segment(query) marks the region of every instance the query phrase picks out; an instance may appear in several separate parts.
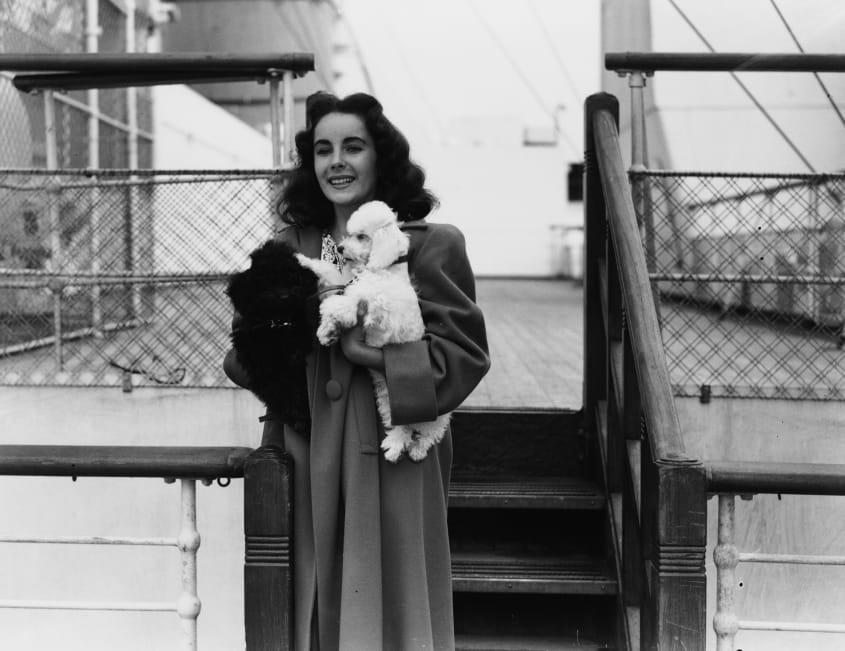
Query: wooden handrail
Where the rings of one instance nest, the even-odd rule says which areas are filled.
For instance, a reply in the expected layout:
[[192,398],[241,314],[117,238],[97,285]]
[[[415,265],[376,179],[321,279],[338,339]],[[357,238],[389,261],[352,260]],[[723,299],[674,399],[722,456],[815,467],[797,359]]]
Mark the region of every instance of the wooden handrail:
[[652,454],[657,461],[681,463],[697,463],[687,455],[681,434],[680,422],[675,407],[647,268],[642,246],[627,173],[623,165],[616,124],[609,111],[597,111],[593,119],[593,125],[598,163],[611,233],[615,249],[627,318],[631,325],[629,331],[635,358],[644,416]]
[[770,494],[828,495],[845,496],[845,464],[784,463],[778,462],[706,461],[704,464],[707,489],[709,493],[726,493],[749,494],[761,493]]
[[630,71],[737,71],[780,72],[845,72],[845,55],[840,54],[754,53],[700,53],[678,52],[659,53],[645,52],[614,52],[605,54],[605,68],[619,72]]
[[246,447],[113,446],[0,445],[0,475],[86,477],[162,477],[206,479],[243,477],[245,461],[254,451]]

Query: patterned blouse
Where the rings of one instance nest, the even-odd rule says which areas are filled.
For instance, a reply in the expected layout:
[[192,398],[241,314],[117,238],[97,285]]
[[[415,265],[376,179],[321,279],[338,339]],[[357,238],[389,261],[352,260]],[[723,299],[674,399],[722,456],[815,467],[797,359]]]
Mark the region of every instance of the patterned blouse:
[[342,272],[344,267],[345,261],[343,257],[339,252],[335,241],[330,233],[327,231],[323,233],[322,237],[321,260],[330,262],[336,267],[339,272]]

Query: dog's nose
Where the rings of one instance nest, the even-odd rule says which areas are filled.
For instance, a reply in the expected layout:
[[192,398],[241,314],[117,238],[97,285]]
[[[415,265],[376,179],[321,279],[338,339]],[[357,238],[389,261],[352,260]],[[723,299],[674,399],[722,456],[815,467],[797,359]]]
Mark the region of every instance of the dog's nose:
[[338,244],[336,247],[338,253],[342,255],[344,250],[344,246],[342,244]]

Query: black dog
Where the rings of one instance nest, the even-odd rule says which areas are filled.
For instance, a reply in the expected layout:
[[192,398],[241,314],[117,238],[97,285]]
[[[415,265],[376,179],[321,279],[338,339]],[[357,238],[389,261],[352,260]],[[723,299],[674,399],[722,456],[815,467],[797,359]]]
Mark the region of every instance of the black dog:
[[232,340],[238,361],[244,368],[250,380],[250,389],[268,408],[273,415],[300,432],[307,434],[311,427],[306,385],[305,358],[314,346],[317,313],[312,304],[318,289],[317,277],[312,271],[301,266],[294,256],[294,250],[288,244],[270,240],[252,252],[250,269],[231,275],[226,292],[240,318],[234,323]]

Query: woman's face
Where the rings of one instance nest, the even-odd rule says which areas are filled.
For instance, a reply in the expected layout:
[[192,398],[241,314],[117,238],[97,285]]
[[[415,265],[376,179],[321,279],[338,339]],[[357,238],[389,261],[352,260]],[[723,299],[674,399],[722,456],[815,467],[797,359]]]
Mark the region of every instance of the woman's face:
[[332,112],[326,115],[318,122],[314,130],[314,169],[322,192],[335,206],[355,209],[363,203],[374,198],[377,179],[375,146],[362,118],[354,114]]

